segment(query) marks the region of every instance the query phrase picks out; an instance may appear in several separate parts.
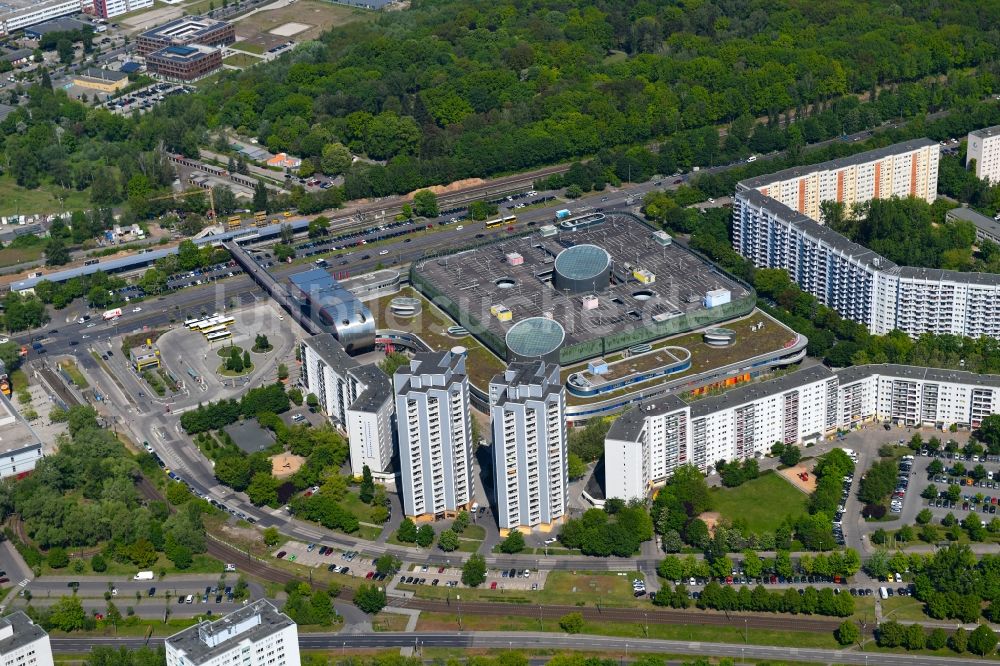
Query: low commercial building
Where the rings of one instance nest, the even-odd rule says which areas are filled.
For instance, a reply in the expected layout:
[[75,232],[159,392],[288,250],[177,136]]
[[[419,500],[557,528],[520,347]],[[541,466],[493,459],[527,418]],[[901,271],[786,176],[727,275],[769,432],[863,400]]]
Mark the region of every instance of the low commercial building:
[[165,639],[166,666],[220,666],[226,664],[239,664],[243,666],[301,666],[296,623],[279,611],[268,600],[258,600],[215,621],[204,621]]
[[23,419],[14,408],[6,395],[0,392],[0,478],[24,476],[34,470],[38,460],[43,457],[42,444],[28,422]]
[[722,394],[687,403],[675,396],[662,397],[642,404],[619,417],[610,428],[605,443],[605,465],[607,496],[628,499],[645,497],[649,489],[664,482],[679,465],[690,464],[706,471],[720,461],[744,460],[766,454],[775,441],[796,445],[816,441],[840,429],[849,429],[875,420],[913,427],[927,425],[945,429],[954,424],[975,429],[987,415],[1000,412],[1000,376],[900,365],[885,364],[859,366],[833,371],[818,365],[770,380],[737,388]]
[[15,611],[0,619],[0,666],[53,666],[54,662],[49,636],[40,626],[35,624],[23,611]]
[[48,2],[34,3],[27,0],[8,0],[3,4],[10,8],[3,16],[1,24],[4,28],[4,35],[20,28],[25,28],[25,37],[37,40],[49,33],[82,30],[87,24],[77,20],[63,17],[92,10],[94,0],[52,0]]
[[316,395],[324,413],[343,428],[348,434],[352,472],[355,477],[361,477],[365,466],[376,476],[386,480],[392,476],[394,398],[390,379],[375,366],[363,366],[349,356],[332,334],[325,333],[304,339],[301,344],[302,372],[301,376],[304,392]]
[[111,93],[120,90],[128,85],[129,81],[129,75],[123,72],[97,68],[88,68],[79,74],[75,75],[72,82],[76,85],[80,87],[107,93]]
[[207,76],[222,66],[222,55],[219,48],[197,45],[172,45],[151,53],[146,56],[147,71],[166,79],[181,81],[193,81]]
[[136,42],[139,55],[145,56],[170,46],[202,45],[207,46],[224,46],[234,43],[236,39],[234,26],[229,23],[199,16],[189,16],[180,18],[144,32],[138,36]]
[[287,155],[287,153],[281,152],[267,160],[267,165],[281,168],[298,169],[301,165],[302,160],[299,158]]
[[946,215],[946,219],[964,221],[972,223],[975,227],[977,241],[988,240],[995,243],[1000,244],[1000,222],[994,219],[981,214],[969,208],[963,206],[949,210]]
[[148,343],[132,347],[129,351],[129,359],[132,366],[137,372],[159,368],[161,364],[159,351],[156,345]]
[[0,61],[9,63],[15,67],[28,63],[31,59],[33,55],[33,51],[30,49],[14,49],[16,50],[6,51],[0,54]]

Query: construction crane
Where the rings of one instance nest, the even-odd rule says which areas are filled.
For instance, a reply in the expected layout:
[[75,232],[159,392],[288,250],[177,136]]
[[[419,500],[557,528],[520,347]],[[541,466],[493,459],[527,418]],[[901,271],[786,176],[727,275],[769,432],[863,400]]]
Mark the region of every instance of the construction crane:
[[214,220],[216,217],[216,213],[214,205],[214,198],[211,187],[207,190],[202,188],[172,193],[168,195],[148,199],[148,201],[154,201],[189,197],[198,194],[203,195],[207,195],[209,202],[209,209],[206,216]]

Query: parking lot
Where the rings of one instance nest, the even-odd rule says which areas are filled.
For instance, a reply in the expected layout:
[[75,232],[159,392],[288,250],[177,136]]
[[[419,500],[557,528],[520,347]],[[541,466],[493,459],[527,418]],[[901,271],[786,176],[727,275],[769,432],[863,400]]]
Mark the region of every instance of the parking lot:
[[[944,451],[933,452],[923,451],[915,459],[912,470],[914,480],[909,499],[918,511],[928,507],[938,522],[950,512],[960,521],[972,513],[979,515],[983,523],[989,523],[997,514],[1000,503],[1000,456],[966,453],[960,450],[952,452]],[[935,497],[927,490],[932,484],[937,492]]]
[[152,109],[169,96],[192,93],[194,89],[190,87],[177,84],[165,83],[158,83],[120,97],[110,99],[102,105],[112,112],[124,115],[137,111],[141,113]]

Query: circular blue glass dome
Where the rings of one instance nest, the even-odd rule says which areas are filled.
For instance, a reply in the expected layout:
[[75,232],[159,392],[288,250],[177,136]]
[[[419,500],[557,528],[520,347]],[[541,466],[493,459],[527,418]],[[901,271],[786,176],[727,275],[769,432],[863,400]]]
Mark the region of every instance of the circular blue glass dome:
[[514,357],[521,359],[538,359],[551,360],[551,355],[558,355],[558,351],[565,339],[565,332],[561,324],[553,320],[543,317],[533,317],[519,321],[510,328],[506,334],[505,341],[509,350]]
[[611,257],[607,251],[600,247],[590,244],[583,244],[568,248],[560,252],[555,259],[553,279],[554,285],[557,289],[578,293],[589,291],[598,291],[607,287],[610,282]]

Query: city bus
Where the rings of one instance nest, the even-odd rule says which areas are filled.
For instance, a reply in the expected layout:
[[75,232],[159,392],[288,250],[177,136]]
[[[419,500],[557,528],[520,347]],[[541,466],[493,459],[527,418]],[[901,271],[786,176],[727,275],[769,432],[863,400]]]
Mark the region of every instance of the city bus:
[[242,219],[238,216],[230,216],[227,221],[229,229],[232,230],[240,227],[242,223]]
[[227,327],[235,323],[235,318],[228,316],[216,316],[211,318],[203,320],[193,327],[194,329],[203,332],[207,329],[220,325]]
[[227,340],[232,338],[232,333],[228,330],[221,330],[206,336],[207,341],[212,342],[220,340]]
[[485,222],[485,228],[487,230],[501,227],[515,224],[517,221],[516,215],[510,214],[511,215],[502,216],[493,220],[489,220]]
[[207,336],[217,332],[224,331],[228,330],[226,326],[221,324],[202,330],[201,329],[201,333]]

